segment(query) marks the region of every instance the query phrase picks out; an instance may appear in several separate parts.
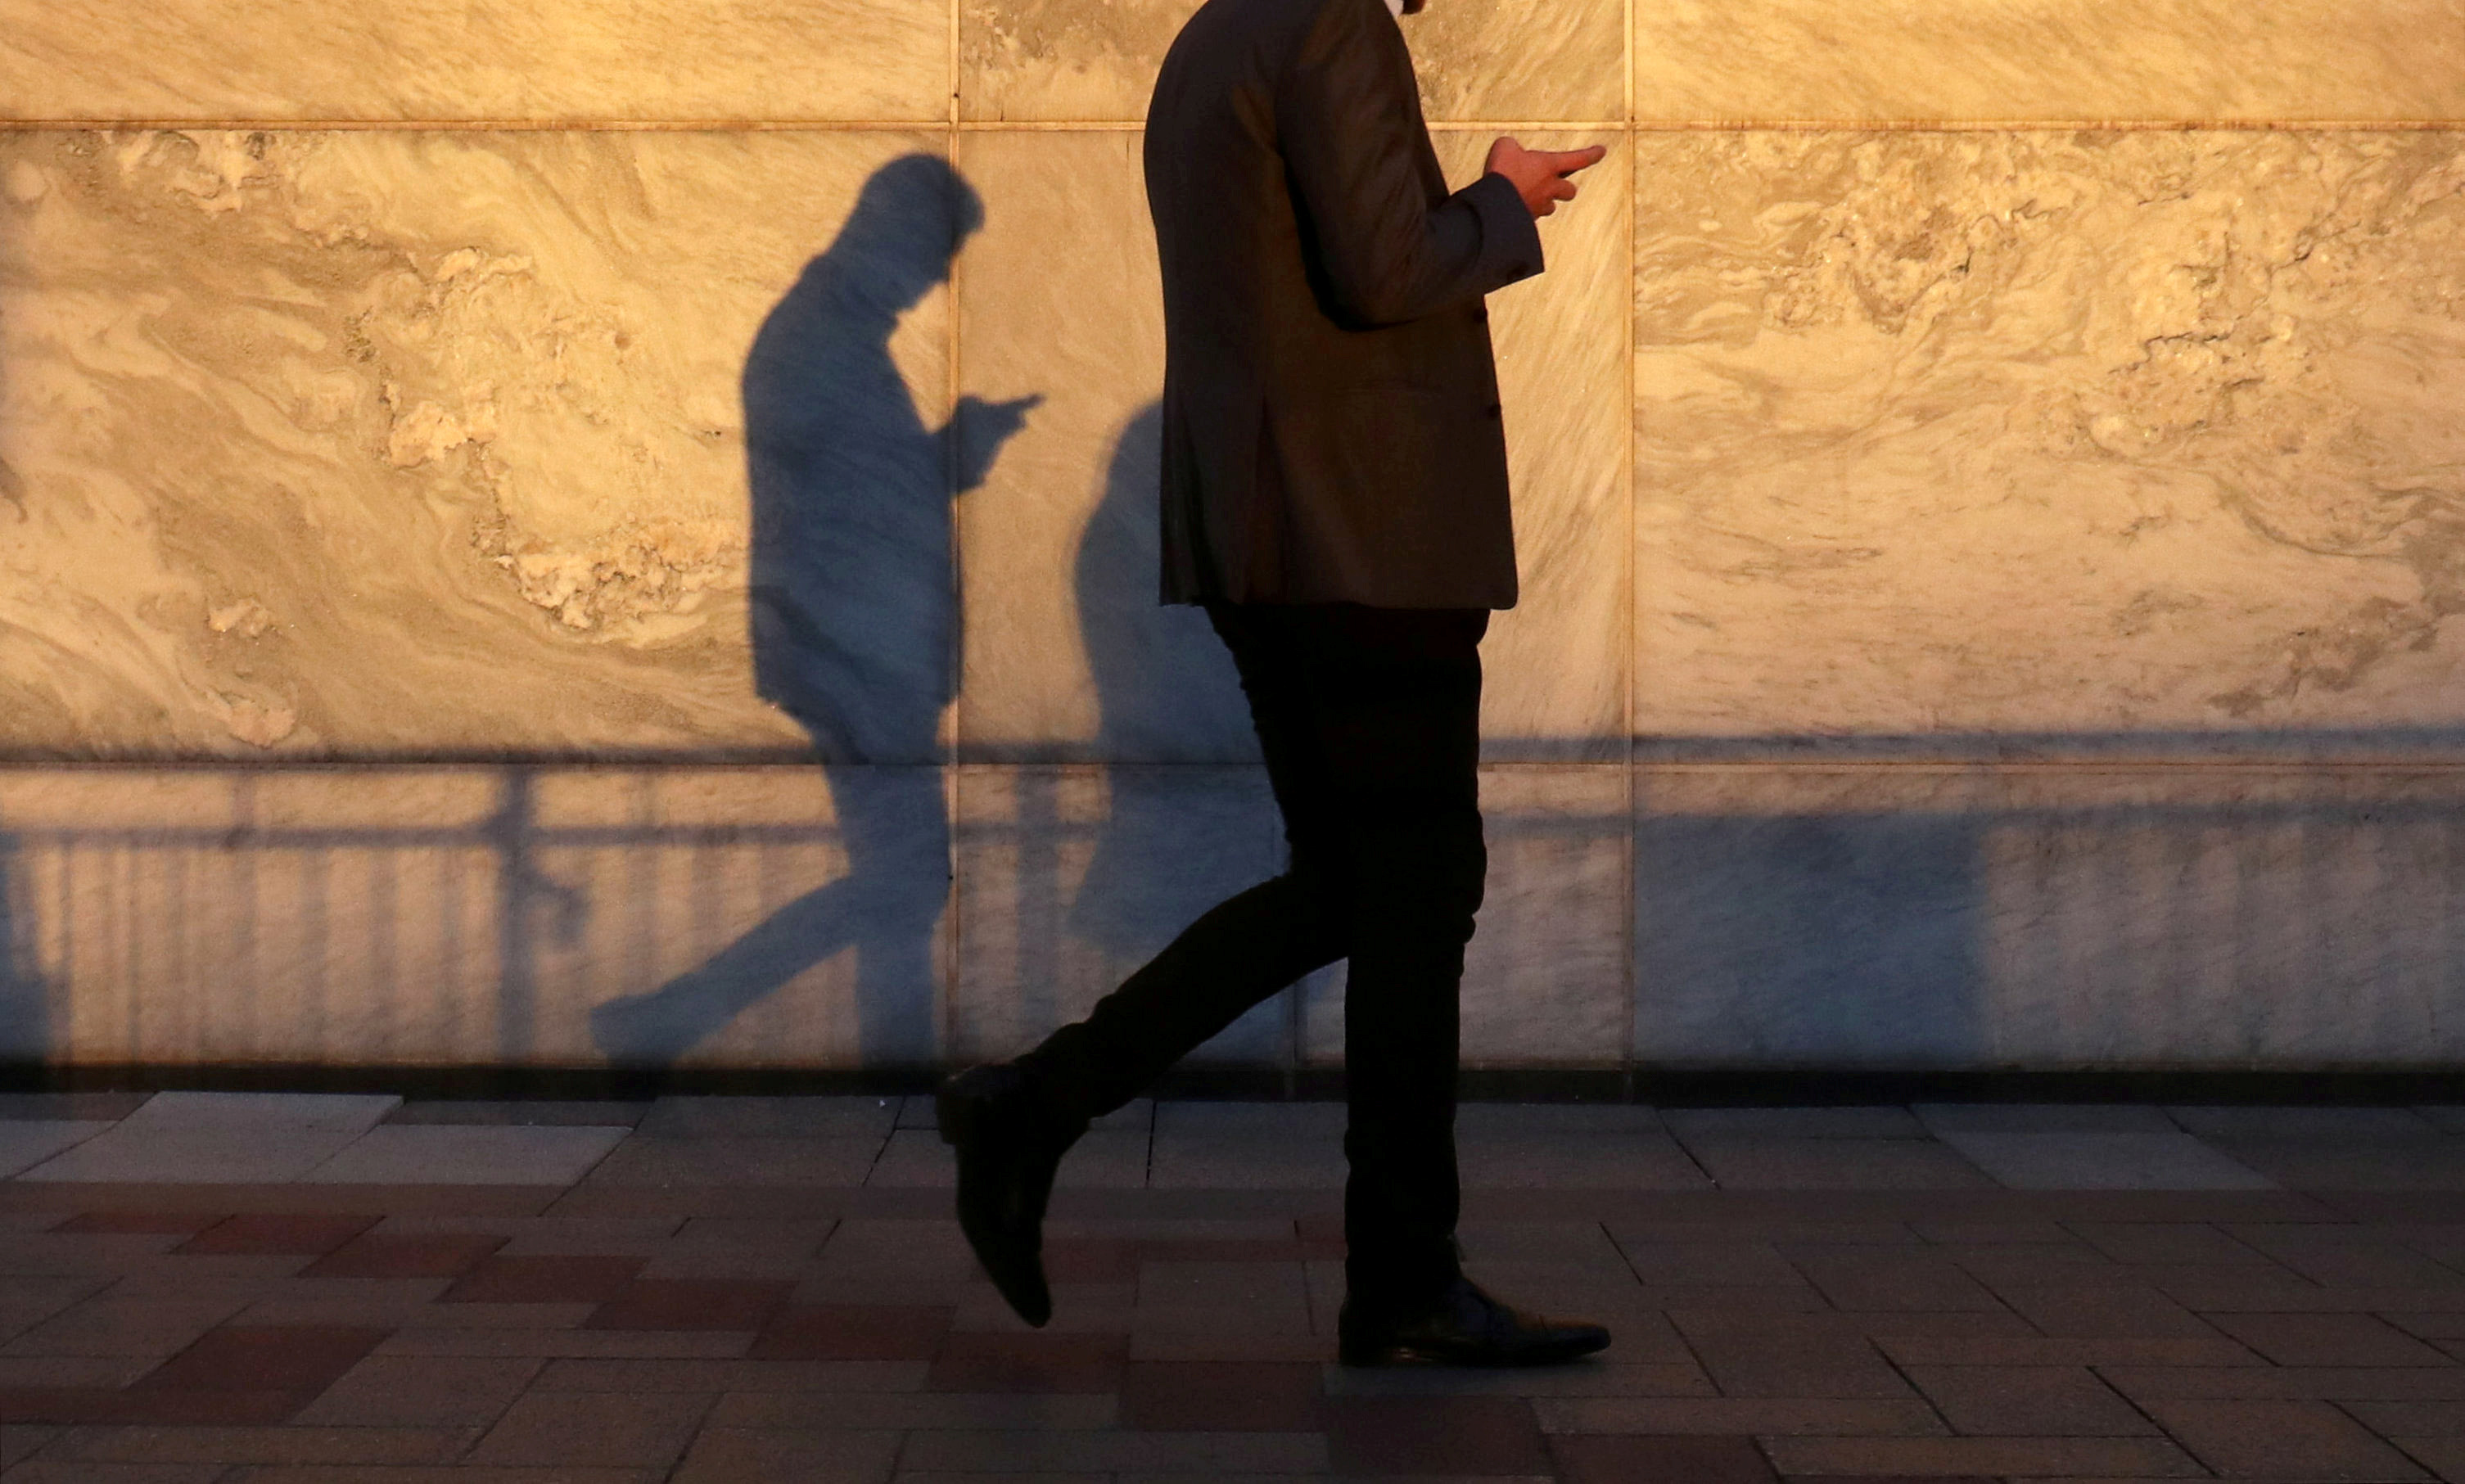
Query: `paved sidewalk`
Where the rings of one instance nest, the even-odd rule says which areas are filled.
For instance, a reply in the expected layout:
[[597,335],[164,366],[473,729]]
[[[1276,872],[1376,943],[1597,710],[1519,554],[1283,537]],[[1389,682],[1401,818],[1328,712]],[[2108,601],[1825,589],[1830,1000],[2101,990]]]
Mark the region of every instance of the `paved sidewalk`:
[[0,1482],[642,1484],[659,1480],[1089,1484],[1384,1478],[1721,1484],[1921,1478],[2465,1480],[2465,1109],[1991,1107],[1701,1110],[1502,1105],[1464,1109],[1465,1251],[1474,1274],[1518,1303],[1605,1319],[1618,1338],[1600,1363],[1532,1373],[1347,1372],[1330,1363],[1341,1267],[1339,1109],[1324,1104],[1140,1103],[1098,1128],[1067,1164],[1049,1236],[1056,1322],[1026,1332],[976,1274],[948,1214],[949,1163],[921,1098],[669,1098],[655,1103],[405,1104],[386,1097],[180,1094],[0,1096]]

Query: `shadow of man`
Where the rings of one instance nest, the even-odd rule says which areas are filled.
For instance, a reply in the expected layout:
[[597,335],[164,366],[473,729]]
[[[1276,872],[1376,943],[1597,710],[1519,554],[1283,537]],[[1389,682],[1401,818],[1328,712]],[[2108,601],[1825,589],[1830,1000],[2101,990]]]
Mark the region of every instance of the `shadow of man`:
[[1116,441],[1101,499],[1082,531],[1074,571],[1078,625],[1099,708],[1094,758],[1113,768],[1110,808],[1069,911],[1070,932],[1119,956],[1144,958],[1232,889],[1252,883],[1188,868],[1193,853],[1187,812],[1119,767],[1121,763],[1255,764],[1258,755],[1245,698],[1229,654],[1198,609],[1159,603],[1158,575],[1162,568],[1158,482],[1162,459],[1162,407],[1151,402],[1127,420]]
[[889,350],[899,318],[947,278],[953,255],[984,218],[979,196],[943,159],[911,154],[875,172],[832,247],[812,261],[758,331],[742,379],[752,528],[749,621],[758,692],[807,729],[823,763],[848,871],[838,879],[786,905],[703,963],[648,993],[611,1002],[592,1012],[593,1038],[611,1061],[645,1067],[670,1064],[803,971],[844,949],[854,949],[859,1063],[868,1067],[929,1064],[936,1055],[934,939],[951,878],[940,721],[956,687],[952,498],[981,483],[993,457],[1040,397],[992,404],[963,398],[946,428],[927,430]]

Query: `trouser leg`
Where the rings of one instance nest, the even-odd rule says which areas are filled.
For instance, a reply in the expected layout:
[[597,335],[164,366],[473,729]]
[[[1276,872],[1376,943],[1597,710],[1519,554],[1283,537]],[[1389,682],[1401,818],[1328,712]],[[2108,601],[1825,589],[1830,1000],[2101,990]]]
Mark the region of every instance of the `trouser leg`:
[[1204,915],[1077,1023],[1063,1027],[1020,1058],[1056,1117],[1072,1121],[1102,1115],[1135,1097],[1171,1065],[1274,993],[1345,954],[1350,925],[1343,893],[1325,878],[1324,863],[1336,853],[1317,841],[1329,831],[1318,731],[1291,646],[1277,627],[1258,621],[1255,609],[1218,608],[1210,614],[1235,660],[1291,847],[1291,870],[1226,900]]

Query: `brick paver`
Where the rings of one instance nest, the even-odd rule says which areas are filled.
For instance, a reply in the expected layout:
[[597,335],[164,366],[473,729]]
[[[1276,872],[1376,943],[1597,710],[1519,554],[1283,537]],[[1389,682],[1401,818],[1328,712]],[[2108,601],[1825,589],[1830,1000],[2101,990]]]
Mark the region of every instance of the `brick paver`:
[[[1606,1318],[1618,1340],[1596,1363],[1530,1372],[1347,1371],[1332,1365],[1343,1251],[1335,1109],[1143,1104],[1056,1195],[1047,1247],[1056,1322],[1028,1332],[983,1281],[951,1220],[926,1106],[881,1098],[723,1098],[625,1105],[408,1104],[386,1125],[542,1124],[635,1131],[574,1187],[0,1181],[0,1484],[195,1479],[214,1484],[700,1484],[782,1478],[853,1484],[1185,1484],[1348,1479],[1555,1480],[1566,1484],[1880,1484],[1884,1480],[2258,1478],[2280,1484],[2465,1484],[2465,1200],[2453,1190],[2465,1127],[2395,1110],[1764,1109],[1473,1108],[1462,1122],[1472,1181],[1461,1242],[1474,1274],[1525,1305]],[[1934,1133],[1970,1138],[2164,1136],[2248,1153],[2287,1190],[2010,1189]],[[220,1106],[219,1118],[283,1117],[279,1098]],[[143,1119],[119,1136],[135,1168],[148,1159]],[[61,1118],[40,1100],[0,1103],[0,1117]]]

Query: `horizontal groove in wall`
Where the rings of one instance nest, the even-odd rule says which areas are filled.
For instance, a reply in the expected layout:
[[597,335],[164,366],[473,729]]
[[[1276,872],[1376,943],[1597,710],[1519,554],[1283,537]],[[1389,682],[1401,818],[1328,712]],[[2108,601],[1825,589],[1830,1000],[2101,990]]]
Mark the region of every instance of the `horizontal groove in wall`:
[[[149,119],[0,119],[0,132],[56,132],[133,130],[286,132],[625,132],[677,133],[859,132],[874,133],[1124,132],[1143,129],[1139,120],[1033,121],[843,120],[739,121],[731,120],[621,121],[601,120],[284,120],[157,118]],[[2063,133],[2072,132],[2465,132],[2465,119],[2349,120],[2248,119],[2148,120],[2008,120],[1737,119],[1731,120],[1515,120],[1430,121],[1432,133],[1490,130],[1607,130],[1643,133],[1749,132]]]

